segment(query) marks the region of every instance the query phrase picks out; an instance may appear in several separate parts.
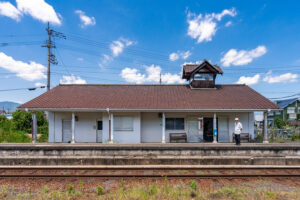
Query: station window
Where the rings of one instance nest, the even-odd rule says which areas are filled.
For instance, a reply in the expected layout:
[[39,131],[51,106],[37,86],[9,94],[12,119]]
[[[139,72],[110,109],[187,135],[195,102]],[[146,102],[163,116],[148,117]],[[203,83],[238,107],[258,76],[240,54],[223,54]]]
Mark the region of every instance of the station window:
[[194,80],[207,81],[212,81],[213,79],[213,75],[212,74],[208,74],[202,73],[204,74],[195,74],[194,76]]
[[166,118],[166,130],[184,130],[184,118]]
[[114,122],[113,126],[115,131],[133,131],[133,117],[129,116],[115,116],[114,118]]

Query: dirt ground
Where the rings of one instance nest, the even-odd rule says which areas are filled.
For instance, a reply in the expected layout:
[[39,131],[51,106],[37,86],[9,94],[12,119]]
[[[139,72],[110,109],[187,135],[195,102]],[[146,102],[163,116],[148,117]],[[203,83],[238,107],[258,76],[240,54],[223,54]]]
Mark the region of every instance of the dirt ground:
[[[194,179],[192,178],[162,178],[158,179],[154,178],[125,178],[127,179],[113,178],[0,178],[0,198],[3,199],[91,199],[183,199],[217,199],[295,199],[300,199],[300,178],[213,178]],[[152,190],[157,192],[151,192]]]

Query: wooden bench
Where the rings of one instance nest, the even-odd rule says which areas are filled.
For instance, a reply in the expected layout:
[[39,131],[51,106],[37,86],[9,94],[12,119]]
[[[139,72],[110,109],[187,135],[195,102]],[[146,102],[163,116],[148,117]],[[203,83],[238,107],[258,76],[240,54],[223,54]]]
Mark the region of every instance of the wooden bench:
[[183,141],[187,142],[187,134],[185,133],[171,133],[169,134],[170,138],[170,143],[175,142],[173,141],[177,142],[181,140],[185,140]]
[[[240,136],[240,141],[243,142],[250,142],[250,137],[249,133],[241,133]],[[233,142],[235,142],[235,135],[233,132]]]

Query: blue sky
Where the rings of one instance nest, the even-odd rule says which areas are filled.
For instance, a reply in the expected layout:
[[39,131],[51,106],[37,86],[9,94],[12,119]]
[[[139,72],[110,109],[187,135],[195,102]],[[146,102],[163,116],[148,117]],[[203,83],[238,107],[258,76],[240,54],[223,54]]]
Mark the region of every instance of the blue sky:
[[[0,90],[40,86],[46,84],[45,76],[47,63],[47,49],[41,47],[47,39],[45,28],[48,20],[51,28],[66,35],[67,40],[55,38],[56,48],[54,52],[58,61],[58,65],[52,65],[51,87],[60,83],[111,83],[115,84],[132,83],[143,84],[158,83],[160,73],[164,84],[181,83],[180,74],[183,63],[200,62],[205,59],[222,67],[225,75],[217,77],[217,82],[222,84],[245,83],[267,97],[278,97],[291,95],[300,92],[299,82],[300,70],[300,2],[296,1],[236,1],[135,1],[66,0],[62,1],[38,0],[27,1],[23,0],[12,1],[0,0],[0,23],[1,27],[0,40]],[[34,91],[22,90],[4,92],[0,91],[0,101],[10,100],[23,103],[43,93],[46,89],[38,89]]]

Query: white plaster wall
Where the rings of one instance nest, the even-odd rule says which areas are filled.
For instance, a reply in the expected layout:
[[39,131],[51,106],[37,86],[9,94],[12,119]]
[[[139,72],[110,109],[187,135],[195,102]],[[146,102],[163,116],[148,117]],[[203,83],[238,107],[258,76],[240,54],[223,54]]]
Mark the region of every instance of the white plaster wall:
[[[133,131],[113,131],[115,143],[130,143],[153,142],[161,142],[162,135],[161,118],[158,117],[158,113],[152,113],[148,112],[142,113],[125,113],[114,113],[114,115],[121,115],[132,116],[134,125]],[[103,132],[102,139],[104,143],[109,141],[109,124],[108,115],[106,112],[102,113],[77,113],[74,115],[78,116],[79,121],[76,121],[75,126],[75,142],[96,142],[96,134],[97,130],[96,121],[102,119],[103,123]],[[49,112],[49,142],[62,142],[62,120],[71,120],[71,112]],[[253,138],[254,132],[254,116],[253,112],[248,113],[217,113],[217,116],[228,117],[229,137],[232,142],[232,134],[234,130],[234,118],[239,117],[241,122],[243,125],[243,132],[248,132]],[[183,117],[185,120],[185,133],[188,130],[187,123],[188,118],[199,117],[213,117],[213,113],[165,113],[166,117]],[[166,130],[166,142],[169,142],[169,134],[173,132],[180,132],[180,130]]]
[[[97,126],[96,121],[102,119],[102,113],[76,113],[74,114],[78,117],[78,121],[75,122],[75,142],[96,142],[96,138]],[[62,142],[62,121],[65,120],[71,120],[72,118],[72,113],[70,112],[49,112],[49,142]]]
[[154,113],[148,112],[150,113],[142,113],[141,116],[141,142],[144,143],[161,143],[162,139],[162,131],[161,118],[159,117],[159,113]]
[[113,113],[114,116],[132,116],[133,118],[133,131],[113,131],[113,142],[116,143],[140,143],[141,141],[141,117],[140,113]]

